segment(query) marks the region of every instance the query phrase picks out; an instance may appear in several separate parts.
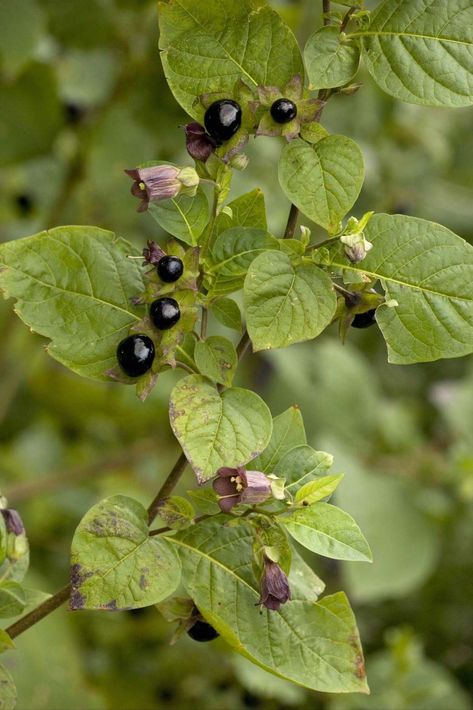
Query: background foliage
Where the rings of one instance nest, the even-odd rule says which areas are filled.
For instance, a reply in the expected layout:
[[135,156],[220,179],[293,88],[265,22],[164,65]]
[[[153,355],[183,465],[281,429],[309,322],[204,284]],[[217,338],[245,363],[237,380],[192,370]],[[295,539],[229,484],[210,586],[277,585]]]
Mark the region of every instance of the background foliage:
[[[348,471],[335,500],[357,520],[372,546],[375,564],[315,560],[331,594],[343,585],[351,597],[364,642],[372,695],[326,699],[289,685],[230,655],[222,642],[201,646],[186,638],[169,647],[170,628],[153,609],[106,615],[56,613],[17,640],[20,653],[4,657],[17,682],[20,708],[187,708],[191,704],[207,708],[292,707],[404,709],[468,708],[473,687],[473,606],[467,584],[473,575],[473,370],[471,358],[405,367],[388,365],[380,332],[354,332],[343,348],[334,329],[314,344],[257,355],[237,377],[234,384],[254,388],[278,412],[297,402],[303,410],[310,445],[336,453],[334,471]],[[158,233],[152,217],[137,215],[124,170],[152,158],[186,163],[182,124],[186,119],[167,89],[157,53],[156,4],[142,0],[18,0],[0,5],[0,235],[4,241],[60,224],[96,224],[130,240],[138,247]],[[117,493],[147,502],[174,460],[177,448],[167,421],[167,401],[176,377],[165,374],[145,407],[135,397],[133,389],[81,380],[44,355],[40,338],[33,338],[1,301],[0,386],[0,480],[11,505],[20,509],[32,542],[30,586],[54,591],[67,576],[68,545],[80,517],[98,500]],[[329,103],[322,122],[333,132],[351,136],[362,146],[368,176],[356,209],[358,216],[368,209],[405,213],[439,222],[473,242],[472,109],[437,109],[396,102],[380,92],[366,73],[358,95]],[[271,198],[268,202],[269,229],[280,232],[289,207],[277,184],[277,145],[261,137],[249,146],[250,167],[235,179],[234,195],[260,186]],[[274,2],[303,42],[320,21],[318,2]],[[181,491],[194,483],[190,472]]]

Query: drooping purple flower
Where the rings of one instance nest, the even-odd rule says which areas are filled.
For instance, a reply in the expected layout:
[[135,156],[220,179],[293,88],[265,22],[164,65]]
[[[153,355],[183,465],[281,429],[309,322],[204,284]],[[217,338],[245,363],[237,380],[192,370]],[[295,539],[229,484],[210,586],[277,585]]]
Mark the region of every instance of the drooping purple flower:
[[193,159],[205,162],[215,150],[217,146],[217,142],[208,134],[203,126],[197,122],[192,122],[184,126],[186,137],[186,145],[188,153]]
[[126,170],[126,174],[134,180],[130,192],[141,201],[137,211],[141,212],[147,210],[150,202],[167,200],[175,197],[187,188],[188,194],[194,194],[199,182],[199,178],[194,168],[181,168],[171,165],[156,165],[156,166]]
[[0,511],[4,519],[7,531],[17,536],[24,534],[24,526],[21,518],[19,514],[16,510],[12,509],[3,509]]
[[240,503],[252,505],[266,501],[272,494],[270,481],[262,472],[256,471],[249,471],[242,467],[234,468],[224,467],[217,470],[217,477],[213,483],[213,489],[218,494],[219,498],[218,504],[223,512],[229,512],[231,508]]
[[281,605],[291,599],[291,592],[287,576],[283,571],[278,564],[274,562],[264,555],[264,566],[260,584],[260,597],[259,604],[264,606],[270,610],[277,611]]
[[147,247],[143,249],[143,256],[146,262],[153,265],[158,263],[166,254],[162,248],[153,240],[147,240]]

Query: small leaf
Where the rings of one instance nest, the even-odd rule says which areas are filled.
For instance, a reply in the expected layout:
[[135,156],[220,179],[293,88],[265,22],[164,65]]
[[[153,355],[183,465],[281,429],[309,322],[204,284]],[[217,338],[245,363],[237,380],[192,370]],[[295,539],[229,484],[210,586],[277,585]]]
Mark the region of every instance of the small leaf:
[[326,26],[316,31],[309,37],[304,50],[304,58],[311,89],[330,88],[342,86],[353,79],[358,70],[360,55],[360,50],[357,44],[344,38],[336,26]]
[[221,510],[218,504],[218,498],[212,488],[204,488],[200,489],[196,489],[187,491],[187,495],[192,498],[194,503],[202,514],[209,515],[216,515],[221,513]]
[[264,193],[257,187],[256,189],[237,198],[228,204],[227,211],[223,211],[218,215],[216,223],[216,233],[219,234],[228,229],[235,227],[250,227],[267,231],[267,225]]
[[302,58],[294,35],[279,15],[261,0],[242,0],[236,4],[233,0],[207,0],[198,4],[193,0],[166,1],[160,3],[160,48],[165,76],[174,95],[185,111],[198,120],[202,119],[203,109],[195,100],[203,94],[217,92],[232,97],[235,83],[242,78],[254,88],[260,85],[283,86],[297,74],[303,75]]
[[273,427],[271,439],[266,449],[253,463],[255,470],[259,470],[266,473],[272,473],[278,463],[286,453],[297,446],[306,444],[306,436],[301,412],[298,406],[292,406],[284,412],[273,419]]
[[240,309],[235,301],[229,298],[222,297],[213,302],[210,307],[212,312],[220,323],[228,328],[242,332],[242,321]]
[[0,286],[6,298],[16,298],[15,312],[34,331],[52,340],[47,349],[50,355],[78,374],[95,379],[109,381],[106,371],[116,365],[116,348],[121,339],[126,337],[131,326],[140,320],[140,311],[131,304],[131,299],[143,290],[141,271],[136,262],[127,258],[132,251],[131,246],[110,232],[94,227],[57,227],[56,228],[0,245]]
[[467,0],[397,0],[384,0],[371,15],[369,27],[349,35],[354,38],[361,38],[364,62],[373,78],[384,91],[398,99],[413,103],[435,106],[467,106],[473,104],[473,5]]
[[279,164],[279,182],[288,199],[298,207],[303,213],[317,224],[330,231],[336,230],[340,222],[354,205],[362,188],[364,176],[364,166],[362,154],[356,143],[350,139],[339,135],[331,135],[311,145],[298,138],[286,145],[282,152]]
[[343,478],[344,474],[339,474],[337,475],[327,475],[305,484],[296,492],[295,499],[295,504],[310,505],[330,496],[336,489]]
[[230,387],[232,383],[238,362],[237,354],[234,346],[232,342],[225,338],[220,336],[211,336],[204,341],[200,341],[196,343],[194,354],[195,362],[201,374],[226,387]]
[[158,508],[158,516],[170,527],[177,530],[185,528],[192,524],[195,517],[195,511],[191,503],[186,499],[180,496],[172,496],[162,500]]
[[317,503],[308,507],[297,510],[286,517],[280,517],[279,522],[284,525],[292,537],[305,547],[312,551],[329,558],[356,561],[372,561],[370,549],[366,540],[355,522],[347,513],[332,505],[324,503]]
[[147,513],[143,506],[133,499],[122,496],[115,496],[104,500],[92,507],[84,516],[74,534],[71,553],[71,609],[99,609],[106,610],[135,609],[155,604],[173,593],[179,584],[181,574],[179,560],[167,540],[161,537],[149,537]]
[[327,453],[314,450],[311,446],[303,445],[294,448],[287,452],[279,461],[274,470],[275,475],[283,477],[286,481],[286,489],[293,495],[304,485],[331,467],[333,463],[333,456]]
[[18,615],[22,613],[26,606],[26,600],[25,593],[22,587],[18,582],[12,581],[5,581],[0,586],[0,618],[10,618]]
[[195,196],[180,195],[175,198],[156,203],[150,203],[149,212],[164,230],[189,245],[196,246],[209,220],[209,204],[204,191],[200,185]]
[[172,391],[170,405],[170,419],[172,428],[187,457],[200,483],[212,478],[221,466],[233,467],[242,466],[258,456],[266,447],[271,436],[272,420],[269,409],[260,397],[251,391],[239,388],[230,388],[221,393],[205,378],[197,375],[190,375],[179,382]]
[[14,710],[17,700],[17,693],[14,681],[10,674],[4,666],[0,664],[0,710]]
[[335,312],[337,302],[330,277],[314,264],[310,263],[293,266],[289,257],[281,252],[268,251],[256,258],[252,263],[245,280],[245,304],[247,316],[247,327],[255,351],[282,347],[316,337],[329,325]]

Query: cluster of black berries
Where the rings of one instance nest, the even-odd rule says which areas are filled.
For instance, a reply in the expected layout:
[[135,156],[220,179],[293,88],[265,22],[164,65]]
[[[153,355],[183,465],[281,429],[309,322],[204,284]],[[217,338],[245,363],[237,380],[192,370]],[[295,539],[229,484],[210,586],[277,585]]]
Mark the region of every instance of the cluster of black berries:
[[[219,143],[227,141],[238,131],[241,125],[242,112],[238,103],[230,99],[225,99],[214,102],[207,110],[204,119],[204,123],[208,134]],[[274,121],[280,124],[284,124],[293,120],[297,115],[297,107],[294,102],[286,98],[280,98],[273,103],[270,110],[271,115]]]
[[[130,377],[138,377],[146,373],[152,366],[155,355],[155,350],[153,342],[147,335],[137,334],[129,336],[120,342],[117,349],[117,360],[123,371]],[[159,330],[167,330],[174,326],[180,319],[180,309],[176,300],[169,297],[163,297],[154,301],[151,305],[149,311],[150,318],[154,326]],[[173,283],[180,279],[183,273],[183,261],[176,256],[163,256],[156,265],[156,270],[161,280],[166,283]]]

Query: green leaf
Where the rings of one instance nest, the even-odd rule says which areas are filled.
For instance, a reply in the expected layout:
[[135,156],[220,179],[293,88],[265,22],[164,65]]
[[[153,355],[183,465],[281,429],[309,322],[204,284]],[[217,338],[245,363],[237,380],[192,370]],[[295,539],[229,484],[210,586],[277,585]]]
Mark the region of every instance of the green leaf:
[[98,503],[89,510],[79,524],[74,535],[71,552],[71,610],[90,609],[114,610],[139,608],[155,604],[173,593],[179,584],[181,573],[178,557],[163,537],[149,537],[147,513],[144,507],[133,499],[122,496],[114,496]]
[[301,601],[316,602],[323,592],[325,588],[324,582],[317,576],[313,570],[293,548],[292,555],[292,559],[290,572],[288,577],[291,591],[291,599],[294,601]]
[[12,710],[15,708],[17,699],[17,691],[12,677],[5,667],[0,664],[0,710]]
[[35,0],[17,0],[14,4],[0,3],[0,56],[8,73],[16,73],[31,57],[40,41],[45,28],[45,20],[43,12]]
[[196,514],[192,505],[187,499],[180,496],[170,496],[162,500],[158,508],[158,516],[170,527],[177,530],[185,528],[192,524]]
[[218,280],[231,281],[233,290],[240,290],[249,267],[255,258],[267,250],[277,250],[279,246],[279,241],[263,230],[254,228],[234,227],[221,233],[217,239],[212,251],[214,265],[210,268],[210,273],[216,272]]
[[350,139],[340,135],[331,135],[311,145],[300,139],[293,140],[284,147],[279,164],[279,182],[288,199],[293,203],[309,218],[329,231],[336,231],[340,221],[352,207],[357,199],[363,185],[364,173],[363,157],[356,143]]
[[279,522],[284,525],[292,537],[305,547],[312,551],[329,558],[356,561],[372,561],[370,549],[367,542],[353,518],[340,509],[332,505],[324,503],[314,503],[316,504],[295,511],[288,516],[279,518]]
[[127,335],[130,327],[140,319],[138,308],[131,305],[130,299],[143,290],[140,266],[135,261],[127,258],[132,248],[112,233],[95,227],[59,227],[33,236],[0,245],[0,286],[6,298],[16,298],[15,312],[34,331],[50,339],[48,351],[51,356],[78,374],[95,379],[110,381],[105,372],[116,364],[116,349],[120,340]]
[[326,26],[316,31],[309,37],[304,50],[304,60],[311,89],[330,88],[341,86],[351,81],[358,71],[360,55],[360,49],[356,43],[348,40],[341,34],[337,26]]
[[344,474],[339,474],[335,475],[327,475],[305,484],[296,492],[295,499],[295,504],[311,505],[328,497],[334,492],[340,483],[344,476]]
[[269,672],[308,688],[325,692],[367,692],[361,649],[353,616],[345,596],[339,593],[320,602],[295,600],[287,603],[277,612],[258,608],[259,584],[252,573],[252,531],[246,524],[230,528],[221,526],[221,521],[206,521],[170,539],[179,550],[183,564],[183,584],[204,617],[234,649]]
[[194,356],[196,364],[201,374],[226,387],[230,387],[232,383],[238,362],[237,354],[234,346],[232,342],[226,338],[219,336],[211,336],[204,341],[197,342],[195,347]]
[[361,38],[364,61],[370,73],[379,86],[391,96],[413,103],[436,106],[465,106],[473,104],[473,8],[469,0],[384,0],[372,14],[369,27],[354,33],[350,37]]
[[242,321],[240,309],[235,301],[229,298],[220,298],[212,303],[211,308],[212,313],[213,313],[218,321],[223,325],[234,330],[241,331],[242,329]]
[[202,234],[209,220],[209,204],[204,191],[200,185],[195,196],[180,195],[175,198],[155,203],[150,203],[149,212],[164,230],[187,244],[194,246],[198,244],[199,238]]
[[366,238],[373,243],[373,248],[364,261],[356,265],[345,263],[343,257],[333,262],[336,266],[352,271],[360,271],[381,280],[387,299],[398,301],[398,306],[390,308],[384,306],[378,309],[376,317],[383,335],[387,342],[389,362],[396,364],[407,364],[463,356],[473,352],[473,247],[444,227],[428,221],[400,215],[374,215],[365,231]]
[[184,451],[200,483],[212,478],[221,466],[233,467],[242,466],[258,456],[266,447],[271,437],[272,421],[269,409],[260,397],[251,391],[240,388],[230,388],[221,393],[206,379],[198,375],[190,375],[179,382],[172,391],[170,403],[170,420],[173,431]]
[[266,473],[272,473],[275,467],[284,455],[289,451],[297,446],[306,444],[306,436],[301,412],[298,406],[294,405],[273,419],[273,427],[271,439],[266,449],[253,463],[255,470],[259,470]]
[[218,499],[216,494],[212,488],[201,488],[187,491],[187,495],[192,498],[194,503],[202,514],[211,515],[221,514],[221,510],[218,504]]
[[18,582],[12,581],[5,581],[0,586],[0,618],[10,618],[19,615],[24,611],[26,604],[26,600],[25,593],[22,587]]
[[311,446],[303,445],[294,448],[287,452],[279,461],[274,470],[275,475],[282,477],[286,480],[286,489],[290,491],[293,495],[304,485],[331,467],[333,463],[333,458],[330,454],[320,451],[316,451]]
[[267,225],[264,193],[257,187],[256,189],[237,198],[228,204],[225,210],[221,211],[217,218],[216,225],[216,233],[219,234],[224,231],[233,227],[250,227],[267,231]]
[[231,0],[207,0],[203,3],[192,0],[168,0],[159,4],[160,14],[160,47],[165,76],[176,99],[192,117],[202,119],[203,109],[195,103],[196,98],[205,93],[219,92],[232,96],[235,83],[241,78],[251,86],[272,85],[282,87],[297,74],[303,75],[302,58],[294,35],[278,14],[268,6],[265,0],[246,0],[236,3]]
[[281,347],[317,337],[330,323],[336,308],[336,298],[330,277],[314,264],[309,263],[293,266],[289,257],[284,252],[268,251],[256,258],[252,263],[246,276],[244,289],[248,331],[255,351]]

